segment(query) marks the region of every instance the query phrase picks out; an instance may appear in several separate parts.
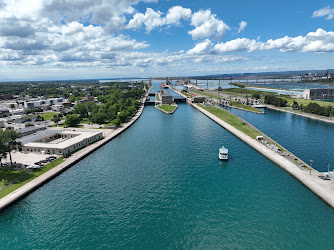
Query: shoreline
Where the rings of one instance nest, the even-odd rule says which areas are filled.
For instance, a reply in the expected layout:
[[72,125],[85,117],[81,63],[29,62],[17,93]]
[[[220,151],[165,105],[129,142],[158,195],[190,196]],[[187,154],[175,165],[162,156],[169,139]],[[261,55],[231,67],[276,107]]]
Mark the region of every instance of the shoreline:
[[325,118],[315,116],[311,114],[306,113],[302,113],[294,112],[292,111],[279,108],[272,105],[266,105],[266,108],[272,109],[273,110],[280,111],[292,114],[301,116],[312,119],[329,123],[333,123],[334,125],[334,120],[330,120]]
[[152,85],[148,91],[145,94],[141,101],[141,105],[134,116],[125,124],[121,127],[112,132],[111,134],[99,141],[91,145],[90,145],[75,153],[70,157],[68,158],[62,163],[36,178],[2,198],[0,200],[0,212],[9,206],[27,195],[46,183],[54,178],[66,170],[91,154],[103,146],[122,133],[135,123],[142,114],[145,107],[145,101],[147,97],[153,86]]
[[317,176],[321,173],[316,170],[312,170],[312,174],[307,170],[302,170],[294,164],[288,160],[272,151],[259,142],[258,142],[229,124],[223,121],[214,115],[195,104],[190,104],[195,108],[237,137],[267,158],[294,177],[303,184],[310,190],[324,201],[330,206],[334,209],[334,183],[331,181],[324,181]]

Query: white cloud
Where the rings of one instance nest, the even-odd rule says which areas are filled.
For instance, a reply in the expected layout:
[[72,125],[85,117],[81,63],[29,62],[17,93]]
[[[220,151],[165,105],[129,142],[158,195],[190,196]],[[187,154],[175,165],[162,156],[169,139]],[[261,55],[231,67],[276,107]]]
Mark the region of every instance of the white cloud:
[[154,28],[159,27],[165,24],[165,20],[161,18],[162,12],[158,11],[154,11],[153,9],[149,8],[148,7],[145,14],[140,13],[136,13],[130,21],[127,27],[129,29],[137,29],[141,27],[143,25],[145,25],[147,33],[151,32]]
[[238,33],[242,32],[246,27],[247,26],[247,22],[243,21],[241,21],[239,25]]
[[194,13],[191,19],[191,25],[195,26],[195,29],[192,30],[188,32],[192,37],[193,40],[195,40],[213,37],[213,36],[218,40],[222,39],[225,35],[226,31],[230,29],[230,27],[223,22],[223,21],[216,18],[216,15],[211,13],[211,10],[201,10],[199,11]]
[[175,6],[171,8],[170,8],[166,16],[166,22],[167,24],[171,24],[180,25],[180,20],[184,19],[185,20],[190,19],[192,13],[191,9],[187,8],[184,8],[180,6]]
[[318,17],[322,17],[327,16],[326,19],[329,20],[334,18],[334,8],[329,7],[331,6],[327,6],[323,8],[315,11],[314,12],[312,16],[313,18]]
[[217,53],[221,53],[243,51],[251,52],[257,50],[270,50],[277,49],[282,52],[293,52],[291,51],[300,52],[334,52],[334,32],[328,32],[322,29],[317,29],[317,31],[308,33],[306,36],[290,37],[286,36],[275,40],[271,39],[264,43],[253,39],[240,38],[223,43],[218,44],[213,47],[212,52]]
[[183,20],[189,19],[191,16],[192,12],[190,9],[181,7],[182,6],[174,6],[169,9],[166,16],[162,17],[163,13],[159,11],[155,11],[148,7],[145,14],[141,13],[136,13],[133,17],[129,22],[127,26],[127,29],[137,29],[144,25],[148,34],[150,32],[154,29],[165,25],[180,25],[180,21]]
[[222,53],[238,51],[244,51],[251,52],[257,49],[258,47],[258,42],[254,41],[256,40],[252,40],[245,38],[239,38],[234,40],[233,40],[223,43],[218,44],[214,46],[213,51],[214,52],[218,53]]
[[207,52],[212,46],[212,42],[208,39],[207,39],[202,42],[197,44],[194,48],[189,50],[187,53],[188,54],[202,54]]

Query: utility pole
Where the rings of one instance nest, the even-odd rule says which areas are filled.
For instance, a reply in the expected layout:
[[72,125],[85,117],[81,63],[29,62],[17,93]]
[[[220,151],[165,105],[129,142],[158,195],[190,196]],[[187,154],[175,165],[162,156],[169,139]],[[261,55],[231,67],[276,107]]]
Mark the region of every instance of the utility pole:
[[247,87],[246,90],[246,97],[247,103],[246,103],[248,106],[248,96]]
[[220,79],[219,82],[219,87],[217,88],[218,94],[218,99],[221,106],[220,94],[219,96],[220,86]]

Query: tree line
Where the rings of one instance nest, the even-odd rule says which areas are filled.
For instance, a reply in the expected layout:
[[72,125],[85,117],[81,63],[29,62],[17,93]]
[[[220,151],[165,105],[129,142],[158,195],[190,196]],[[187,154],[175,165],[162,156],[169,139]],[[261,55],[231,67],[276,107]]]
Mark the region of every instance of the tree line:
[[265,104],[268,104],[273,105],[279,107],[286,107],[287,105],[287,101],[273,95],[266,95],[264,100]]
[[103,91],[103,93],[98,96],[98,100],[103,104],[98,105],[94,102],[79,103],[74,107],[73,114],[67,115],[64,123],[68,126],[75,126],[80,123],[83,118],[88,118],[90,122],[94,123],[103,124],[108,122],[112,122],[115,126],[119,126],[123,123],[130,119],[137,111],[140,105],[139,101],[145,91],[142,86],[138,88],[137,87],[128,89],[120,89],[116,87],[108,88]]
[[312,102],[305,106],[304,107],[301,103],[299,106],[298,102],[294,101],[292,107],[293,109],[297,110],[301,110],[307,113],[316,114],[322,116],[328,116],[326,117],[334,116],[334,108],[331,106],[320,106],[318,103]]

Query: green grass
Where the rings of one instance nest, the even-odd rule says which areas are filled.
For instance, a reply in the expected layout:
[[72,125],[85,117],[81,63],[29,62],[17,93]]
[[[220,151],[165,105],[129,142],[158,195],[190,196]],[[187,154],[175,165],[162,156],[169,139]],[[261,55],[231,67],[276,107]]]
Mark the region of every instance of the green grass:
[[[0,187],[4,186],[5,183],[10,182],[14,180],[18,180],[13,183],[14,184],[9,184],[6,188],[0,191],[0,198],[2,198],[7,195],[26,184],[27,183],[41,175],[45,173],[56,166],[64,162],[63,157],[60,157],[53,162],[53,166],[52,167],[52,163],[50,163],[40,169],[35,170],[31,170],[31,172],[12,171],[8,171],[0,170],[0,182]],[[5,179],[5,181],[1,181],[3,179]]]
[[44,120],[50,120],[55,116],[53,115],[57,115],[60,113],[54,112],[45,112],[47,113],[43,113],[39,114],[40,116],[44,118]]
[[250,94],[270,95],[274,95],[278,93],[274,92],[273,92],[257,90],[247,89],[248,90],[241,88],[231,88],[233,89],[228,89],[221,91],[226,94],[232,93],[237,94],[244,94],[245,97],[247,91],[248,96]]
[[163,105],[159,106],[156,106],[157,108],[165,111],[171,113],[177,108],[177,106],[169,105]]
[[334,107],[334,103],[332,102],[321,101],[311,100],[300,99],[292,98],[284,96],[281,96],[279,97],[285,100],[287,100],[288,104],[293,104],[293,101],[295,101],[300,105],[301,103],[304,107],[306,106],[310,103],[316,103],[320,105],[321,106],[325,106],[323,107],[330,106]]
[[87,118],[83,118],[80,122],[80,124],[86,124],[90,123],[89,119]]
[[218,99],[218,96],[216,95],[211,94],[203,92],[203,91],[192,90],[190,91],[201,95],[202,95],[214,98]]
[[199,104],[199,106],[217,117],[222,120],[229,124],[240,131],[254,139],[256,139],[256,136],[262,135],[259,132],[255,131],[249,126],[246,123],[245,125],[235,116],[224,110],[217,107],[215,107],[211,106],[207,107],[201,104]]
[[236,101],[232,101],[232,106],[240,108],[251,111],[258,113],[263,113],[262,111],[258,109],[248,105],[245,105],[240,102]]
[[186,92],[182,92],[182,94],[188,97],[192,97],[192,95],[190,95],[190,94]]

